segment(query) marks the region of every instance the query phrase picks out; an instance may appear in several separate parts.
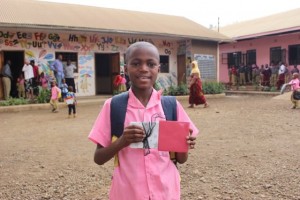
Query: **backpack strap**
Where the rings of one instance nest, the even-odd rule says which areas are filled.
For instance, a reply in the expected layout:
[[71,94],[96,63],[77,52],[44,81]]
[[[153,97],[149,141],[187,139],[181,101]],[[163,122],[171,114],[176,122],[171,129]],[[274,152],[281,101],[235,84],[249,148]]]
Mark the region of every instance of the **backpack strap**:
[[113,96],[111,102],[110,108],[111,110],[110,114],[111,130],[111,135],[114,136],[119,137],[123,134],[124,128],[125,115],[126,115],[128,100],[129,95],[128,92],[123,92],[123,93]]
[[176,97],[174,96],[162,96],[161,99],[161,101],[164,113],[167,121],[177,121],[177,106]]

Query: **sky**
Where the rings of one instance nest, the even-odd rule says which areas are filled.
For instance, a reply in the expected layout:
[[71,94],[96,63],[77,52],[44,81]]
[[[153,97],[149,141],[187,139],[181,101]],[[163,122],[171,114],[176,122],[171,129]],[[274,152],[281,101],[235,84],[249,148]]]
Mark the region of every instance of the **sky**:
[[239,22],[258,18],[298,8],[300,8],[300,0],[273,0],[269,1],[265,0],[196,0],[145,0],[147,1],[139,0],[42,0],[44,1],[57,2],[75,4],[121,9],[163,14],[181,16],[185,17],[198,23],[208,28],[221,26],[220,27]]

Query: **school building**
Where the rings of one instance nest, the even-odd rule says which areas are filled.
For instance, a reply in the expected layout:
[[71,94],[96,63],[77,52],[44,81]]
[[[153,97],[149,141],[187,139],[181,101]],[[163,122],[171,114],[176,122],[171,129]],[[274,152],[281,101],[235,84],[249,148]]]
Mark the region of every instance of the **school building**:
[[[13,83],[21,72],[25,59],[34,60],[41,70],[47,74],[51,73],[49,67],[59,53],[63,55],[63,62],[69,59],[78,67],[75,76],[76,89],[79,96],[86,96],[102,94],[113,94],[113,80],[115,76],[124,70],[124,56],[126,48],[131,44],[138,41],[148,41],[158,47],[160,53],[161,69],[157,83],[165,89],[171,85],[176,85],[182,81],[185,82],[189,73],[190,61],[196,59],[201,67],[202,79],[218,81],[218,46],[220,42],[231,41],[228,37],[206,28],[184,17],[105,8],[68,4],[44,2],[33,0],[22,0],[22,4],[19,0],[1,0],[0,13],[0,58],[1,68],[9,58],[12,63],[12,69],[14,78]],[[3,98],[3,90],[2,81],[0,81],[0,98]]]
[[230,43],[221,43],[219,47],[220,55],[219,53],[220,73],[220,82],[228,82],[228,67],[234,65],[239,65],[240,63],[249,64],[256,64],[260,67],[261,65],[270,64],[272,62],[284,62],[290,70],[295,65],[300,65],[300,8],[256,19],[230,25],[220,28],[220,33],[227,35],[235,41]]

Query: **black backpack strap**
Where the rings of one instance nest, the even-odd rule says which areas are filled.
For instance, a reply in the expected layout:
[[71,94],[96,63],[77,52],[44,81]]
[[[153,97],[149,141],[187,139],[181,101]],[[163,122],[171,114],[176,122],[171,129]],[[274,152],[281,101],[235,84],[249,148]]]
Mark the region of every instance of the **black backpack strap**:
[[111,135],[114,136],[119,137],[123,134],[124,128],[124,124],[126,112],[127,111],[128,99],[129,95],[128,92],[124,92],[122,93],[112,97],[110,108],[111,110],[110,114],[111,130]]
[[161,99],[161,101],[164,113],[167,121],[177,121],[177,106],[176,97],[174,96],[162,96]]

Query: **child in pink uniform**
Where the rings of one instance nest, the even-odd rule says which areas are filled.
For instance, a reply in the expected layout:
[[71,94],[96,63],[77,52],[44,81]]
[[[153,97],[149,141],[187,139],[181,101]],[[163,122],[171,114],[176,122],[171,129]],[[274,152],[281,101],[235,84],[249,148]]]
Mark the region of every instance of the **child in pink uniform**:
[[299,74],[297,73],[293,73],[293,78],[287,85],[291,86],[291,89],[293,92],[291,96],[291,101],[293,104],[294,105],[290,108],[295,109],[298,107],[298,100],[300,99],[295,99],[295,93],[300,92],[299,89],[300,89],[299,80]]
[[[111,136],[110,107],[111,99],[107,100],[98,116],[94,125],[89,135],[89,139],[93,141],[97,146],[94,156],[94,160],[97,164],[102,165],[116,155],[118,156],[118,164],[114,169],[112,183],[109,196],[109,200],[158,200],[165,199],[180,200],[180,180],[179,173],[176,167],[170,159],[169,151],[160,151],[152,148],[150,154],[146,155],[144,149],[129,148],[130,143],[142,142],[145,136],[145,133],[142,127],[134,125],[130,125],[130,122],[148,122],[152,121],[154,115],[165,116],[163,110],[161,102],[161,92],[156,91],[153,87],[159,71],[159,53],[156,47],[150,43],[146,42],[138,42],[131,45],[126,52],[126,63],[125,70],[129,77],[132,83],[129,95],[123,134],[113,142]],[[177,102],[177,121],[190,122],[190,136],[187,136],[186,140],[190,148],[194,148],[196,136],[198,134],[198,130],[191,121],[179,102]],[[179,163],[183,163],[187,161],[188,153],[176,153],[176,158]],[[166,120],[159,118],[157,120]]]
[[50,104],[52,107],[52,112],[56,113],[57,111],[58,113],[58,103],[59,95],[61,92],[60,88],[58,88],[56,82],[52,82],[51,85],[52,86],[51,91],[51,95]]

